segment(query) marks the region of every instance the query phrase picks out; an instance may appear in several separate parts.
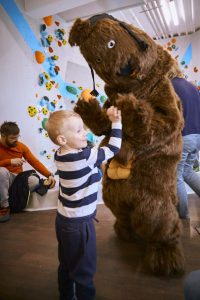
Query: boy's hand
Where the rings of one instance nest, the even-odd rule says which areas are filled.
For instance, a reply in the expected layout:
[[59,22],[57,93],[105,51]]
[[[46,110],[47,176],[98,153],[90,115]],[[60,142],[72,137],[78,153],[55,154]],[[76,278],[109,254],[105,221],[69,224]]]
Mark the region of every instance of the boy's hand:
[[111,122],[114,122],[121,121],[121,111],[116,108],[118,107],[111,106],[109,109],[108,107],[107,114]]

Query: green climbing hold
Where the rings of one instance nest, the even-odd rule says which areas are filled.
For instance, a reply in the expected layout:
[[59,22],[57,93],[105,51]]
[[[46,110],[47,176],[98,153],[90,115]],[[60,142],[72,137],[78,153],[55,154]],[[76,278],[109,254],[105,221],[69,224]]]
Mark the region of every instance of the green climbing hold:
[[70,86],[66,86],[66,90],[70,93],[74,95],[78,94],[77,93],[77,91],[75,87]]
[[42,121],[42,126],[44,130],[46,130],[46,126],[45,126],[48,119],[49,118],[44,118]]
[[100,98],[100,102],[103,103],[106,101],[106,96],[101,96]]

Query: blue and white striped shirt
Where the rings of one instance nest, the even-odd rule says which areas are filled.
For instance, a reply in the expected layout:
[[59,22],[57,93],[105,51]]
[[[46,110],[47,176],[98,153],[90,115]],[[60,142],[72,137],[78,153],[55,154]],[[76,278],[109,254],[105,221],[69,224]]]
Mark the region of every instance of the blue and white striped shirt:
[[98,187],[101,177],[98,166],[103,162],[111,158],[118,153],[121,146],[122,127],[121,122],[114,122],[112,125],[111,135],[107,145],[99,148],[85,148],[73,153],[71,152],[61,155],[57,150],[55,154],[55,161],[59,177],[59,188],[58,211],[60,214],[68,218],[72,218],[83,217],[91,215],[96,211],[97,197]]

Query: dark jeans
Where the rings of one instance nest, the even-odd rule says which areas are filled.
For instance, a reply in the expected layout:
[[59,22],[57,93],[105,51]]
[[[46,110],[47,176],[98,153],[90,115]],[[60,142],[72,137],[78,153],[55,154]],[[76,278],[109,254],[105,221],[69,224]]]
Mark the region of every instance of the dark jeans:
[[188,274],[184,282],[184,294],[185,300],[199,300],[200,298],[200,270],[196,270]]
[[56,232],[58,243],[58,256],[59,260],[58,275],[58,283],[60,295],[60,300],[72,300],[75,295],[78,300],[95,300],[95,288],[93,282],[93,277],[96,270],[96,235],[93,221],[93,217],[74,218],[72,219],[66,218],[58,213],[56,219]]

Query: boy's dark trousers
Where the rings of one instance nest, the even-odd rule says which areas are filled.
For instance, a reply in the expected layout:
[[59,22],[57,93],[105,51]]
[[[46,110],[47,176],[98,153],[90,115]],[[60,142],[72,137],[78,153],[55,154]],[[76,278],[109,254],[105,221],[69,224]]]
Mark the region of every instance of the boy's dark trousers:
[[[95,288],[93,284],[93,279],[96,268],[96,238],[95,229],[93,221],[93,217],[71,218],[73,219],[66,218],[57,212],[56,223],[56,232],[58,243],[58,257],[59,261],[58,274],[58,283],[60,295],[60,300],[71,300],[75,299],[80,300],[95,300]],[[77,298],[74,298],[75,294]]]

